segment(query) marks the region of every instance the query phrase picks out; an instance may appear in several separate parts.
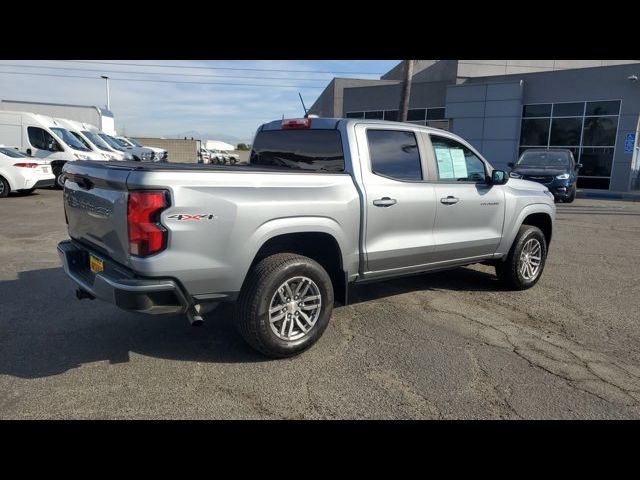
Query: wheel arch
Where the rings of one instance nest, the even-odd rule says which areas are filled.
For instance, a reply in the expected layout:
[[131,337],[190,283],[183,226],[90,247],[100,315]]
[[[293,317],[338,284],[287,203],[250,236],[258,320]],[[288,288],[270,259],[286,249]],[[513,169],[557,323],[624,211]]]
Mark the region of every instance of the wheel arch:
[[338,238],[331,232],[317,228],[309,228],[301,230],[285,232],[277,232],[260,242],[245,273],[245,280],[250,269],[262,259],[277,253],[294,253],[308,257],[319,263],[328,273],[333,285],[335,300],[346,305],[348,300],[347,289],[348,282],[345,267],[344,251]]

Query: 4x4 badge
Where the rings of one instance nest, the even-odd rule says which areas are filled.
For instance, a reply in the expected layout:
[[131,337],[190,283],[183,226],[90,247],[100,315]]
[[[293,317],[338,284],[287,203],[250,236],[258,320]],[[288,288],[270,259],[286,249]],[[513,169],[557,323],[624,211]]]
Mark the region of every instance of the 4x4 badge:
[[214,214],[174,214],[167,217],[167,218],[172,219],[176,219],[179,221],[193,220],[197,221],[204,220],[212,220],[218,217]]

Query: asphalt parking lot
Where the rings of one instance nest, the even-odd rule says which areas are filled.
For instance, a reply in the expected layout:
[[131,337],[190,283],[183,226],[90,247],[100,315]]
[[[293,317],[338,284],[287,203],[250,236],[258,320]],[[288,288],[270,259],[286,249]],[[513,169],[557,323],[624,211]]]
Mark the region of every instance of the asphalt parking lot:
[[64,276],[56,251],[57,242],[67,237],[60,191],[38,190],[33,196],[0,199],[0,419],[61,418],[238,418],[339,419],[640,418],[640,203],[579,199],[574,204],[558,204],[558,218],[545,273],[536,287],[526,292],[501,291],[490,267],[480,266],[369,285],[356,290],[356,304],[336,309],[328,329],[316,346],[296,359],[266,360],[245,345],[232,325],[230,305],[207,315],[205,326],[193,329],[183,317],[154,317],[127,313],[98,301],[76,301],[73,283]]

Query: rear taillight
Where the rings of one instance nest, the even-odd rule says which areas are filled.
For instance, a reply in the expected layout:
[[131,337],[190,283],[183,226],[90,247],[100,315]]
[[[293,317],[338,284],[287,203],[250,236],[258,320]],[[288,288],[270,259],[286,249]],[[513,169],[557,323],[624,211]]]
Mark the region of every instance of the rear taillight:
[[307,129],[311,127],[311,118],[304,118],[300,119],[286,119],[282,121],[281,129]]
[[35,168],[39,166],[37,163],[16,163],[12,166],[27,168]]
[[137,256],[148,256],[162,251],[166,246],[166,242],[167,232],[160,222],[160,213],[169,206],[168,197],[168,192],[164,191],[138,191],[129,193],[128,210],[129,254]]

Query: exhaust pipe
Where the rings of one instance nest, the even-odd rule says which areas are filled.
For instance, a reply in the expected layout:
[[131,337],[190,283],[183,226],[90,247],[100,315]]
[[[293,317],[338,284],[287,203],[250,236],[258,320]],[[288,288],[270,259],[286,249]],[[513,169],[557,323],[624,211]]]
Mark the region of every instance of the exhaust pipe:
[[187,317],[192,327],[198,327],[203,326],[204,320],[201,314],[201,310],[200,305],[195,305],[187,311]]
[[78,300],[88,299],[93,300],[97,297],[88,292],[82,289],[78,288],[77,290],[76,288],[76,296]]

